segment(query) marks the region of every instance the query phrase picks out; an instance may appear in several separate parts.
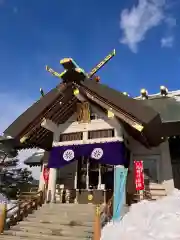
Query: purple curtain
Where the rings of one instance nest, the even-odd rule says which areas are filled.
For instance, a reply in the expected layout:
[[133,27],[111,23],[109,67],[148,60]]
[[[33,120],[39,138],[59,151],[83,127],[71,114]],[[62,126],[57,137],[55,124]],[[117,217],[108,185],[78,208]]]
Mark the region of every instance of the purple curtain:
[[125,153],[125,148],[123,142],[107,142],[105,143],[84,144],[82,145],[73,145],[65,146],[53,147],[50,153],[48,164],[49,169],[50,168],[60,168],[83,156],[88,158],[93,161],[97,161],[102,164],[117,165],[122,165],[126,164]]

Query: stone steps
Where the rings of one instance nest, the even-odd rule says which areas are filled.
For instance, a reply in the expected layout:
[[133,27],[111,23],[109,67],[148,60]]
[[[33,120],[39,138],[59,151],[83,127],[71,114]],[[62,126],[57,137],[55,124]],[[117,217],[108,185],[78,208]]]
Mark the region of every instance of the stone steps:
[[19,224],[25,225],[23,224],[29,225],[29,224],[48,225],[46,224],[53,225],[51,224],[56,225],[76,225],[85,226],[87,227],[92,226],[92,225],[94,221],[90,220],[85,222],[85,221],[75,219],[77,218],[69,219],[50,219],[41,217],[43,218],[39,219],[35,218],[33,220],[28,218],[24,221]]
[[88,225],[90,226],[82,225],[74,226],[58,224],[34,224],[36,223],[27,225],[19,224],[13,227],[13,230],[19,231],[20,230],[24,231],[25,230],[29,231],[36,230],[38,232],[40,231],[47,232],[45,231],[49,232],[49,230],[54,230],[61,229],[71,231],[71,230],[76,231],[76,230],[87,231],[92,231],[92,226]]
[[[36,238],[29,236],[27,237],[26,235],[25,237],[21,236],[14,236],[6,235],[2,235],[1,234],[0,239],[5,240],[34,240],[32,239],[41,240],[52,240],[50,239],[54,240],[58,240],[56,239],[63,240],[77,240],[81,238],[64,237],[58,238],[60,237],[56,238],[49,238],[49,236],[44,236],[40,235],[43,237],[37,237],[36,235]],[[87,240],[92,238],[86,238]]]
[[41,240],[39,239],[48,240],[74,240],[83,239],[83,240],[87,239],[91,239],[92,236],[87,234],[86,236],[76,236],[70,235],[66,236],[60,235],[50,235],[33,233],[25,232],[17,232],[7,231],[4,235],[0,237],[0,239],[2,239],[7,240],[8,238],[7,237],[12,240],[24,239],[25,240],[30,239]]
[[23,221],[18,223],[16,226],[12,226],[11,229],[4,231],[4,234],[0,236],[0,239],[13,240],[22,239],[26,240],[30,239],[39,240],[37,239],[52,240],[68,240],[87,239],[91,239],[93,231],[94,217],[95,208],[93,205],[65,204],[47,204],[30,215]]
[[69,228],[69,229],[64,230],[63,228],[53,229],[47,229],[29,228],[22,228],[17,230],[17,228],[15,229],[9,230],[4,232],[5,235],[18,236],[26,237],[30,236],[35,238],[43,235],[44,236],[49,236],[50,239],[52,236],[59,237],[65,236],[66,237],[74,237],[85,238],[89,236],[91,236],[92,232],[83,230],[83,231],[79,229],[74,230]]
[[49,217],[54,216],[55,216],[56,213],[57,217],[59,212],[60,215],[61,211],[65,217],[66,213],[68,213],[70,215],[77,215],[78,213],[78,216],[85,217],[93,214],[95,211],[90,211],[92,212],[88,211],[87,210],[87,213],[85,209],[80,212],[76,211],[70,211],[67,209],[61,209],[59,210],[58,211],[58,212],[52,212],[48,213],[48,212],[43,213],[43,211],[38,212],[34,213],[35,214],[31,216],[35,217],[41,215]]
[[64,213],[57,213],[56,215],[54,214],[48,214],[38,213],[40,214],[36,213],[35,215],[29,215],[28,218],[30,219],[37,218],[41,218],[43,216],[45,218],[52,218],[52,219],[60,217],[65,219],[69,217],[70,217],[70,218],[75,216],[76,218],[80,218],[85,220],[86,218],[89,219],[90,219],[90,215],[91,217],[93,213],[89,213],[89,214],[82,213],[78,214],[79,213],[73,213],[66,211],[62,212]]
[[164,184],[149,182],[151,183],[145,184],[145,192],[147,193],[145,193],[147,197],[145,198],[148,198],[150,200],[158,200],[158,199],[163,197],[167,195],[166,191],[163,185]]
[[50,216],[44,216],[41,214],[42,215],[35,217],[37,216],[30,216],[25,220],[27,221],[42,222],[40,223],[45,222],[46,223],[50,222],[63,224],[63,223],[67,224],[72,221],[78,222],[77,223],[78,225],[82,225],[80,224],[88,222],[93,222],[94,220],[94,218],[92,217],[81,217],[77,215],[78,216],[72,215],[68,215],[68,214],[65,216],[54,216],[48,217]]
[[84,209],[91,211],[92,211],[92,210],[94,206],[95,205],[89,204],[68,204],[64,203],[60,204],[62,203],[52,204],[53,203],[49,204],[45,204],[43,207],[44,211],[45,209],[47,210],[52,209],[50,210],[56,211],[57,208],[58,210],[62,208],[63,209],[67,208],[68,209],[73,209],[71,210],[75,211],[79,209],[82,209],[80,210]]

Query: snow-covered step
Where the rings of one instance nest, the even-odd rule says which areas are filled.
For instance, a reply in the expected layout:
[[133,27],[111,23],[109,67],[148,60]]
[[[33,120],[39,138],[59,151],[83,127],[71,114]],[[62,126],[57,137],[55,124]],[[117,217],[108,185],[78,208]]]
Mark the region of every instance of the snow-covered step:
[[151,183],[153,182],[149,183],[149,186],[147,186],[151,189],[164,189],[164,188],[163,184],[155,183]]
[[167,195],[166,192],[166,191],[163,185],[162,184],[154,183],[149,183],[148,187],[147,185],[146,188],[146,193],[149,194],[149,199],[156,200]]

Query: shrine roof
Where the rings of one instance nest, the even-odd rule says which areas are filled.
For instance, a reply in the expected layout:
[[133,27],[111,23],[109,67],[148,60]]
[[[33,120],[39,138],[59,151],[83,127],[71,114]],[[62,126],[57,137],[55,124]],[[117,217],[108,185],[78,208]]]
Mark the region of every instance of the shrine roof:
[[[44,95],[12,123],[4,132],[5,136],[10,136],[20,143],[21,148],[29,148],[38,147],[47,150],[51,150],[53,138],[53,133],[40,126],[44,118],[51,120],[58,125],[66,122],[76,110],[77,103],[81,101],[74,93],[76,87],[86,100],[101,107],[106,111],[110,109],[123,125],[128,134],[148,147],[159,145],[163,140],[162,137],[170,136],[176,134],[180,134],[179,120],[180,120],[179,107],[179,103],[171,97],[161,97],[160,95],[152,96],[144,100],[140,97],[135,99],[113,89],[96,81],[87,74],[74,63],[72,59],[68,59],[68,65],[63,62],[64,66],[66,70],[61,74],[48,67],[47,70],[63,80],[63,82],[46,94],[42,94]],[[114,53],[112,51],[111,57]]]
[[147,100],[143,100],[147,106],[149,106],[156,110],[160,115],[163,123],[171,122],[180,121],[180,102],[178,101],[174,98],[166,96],[167,97],[160,97],[162,96],[155,98],[151,98]]
[[24,161],[24,164],[30,166],[30,167],[41,166],[43,162],[43,156],[39,157],[35,156],[32,156],[28,158]]
[[148,106],[152,107],[153,109],[159,113],[162,121],[162,136],[176,136],[180,135],[180,104],[179,100],[180,100],[178,96],[171,97],[167,96],[166,97],[160,96],[156,96],[158,97],[149,98],[148,100],[144,100],[145,104]]
[[22,114],[4,131],[5,135],[8,135],[12,137],[18,137],[24,129],[31,125],[34,120],[38,118],[41,114],[45,113],[47,109],[50,106],[57,100],[61,97],[62,94],[60,93],[64,90],[65,86],[62,84],[61,83],[58,87],[53,89],[49,92],[43,97],[38,100],[31,106]]
[[104,84],[97,83],[94,81],[88,80],[84,81],[80,84],[95,94],[103,99],[108,103],[108,102],[113,105],[120,110],[120,109],[125,112],[126,112],[130,115],[136,119],[141,121],[145,124],[157,116],[157,112],[155,112],[152,108],[147,106],[143,100],[136,101],[136,100],[130,97],[126,96],[121,92],[114,89]]
[[43,97],[41,98],[29,108],[12,123],[4,132],[5,135],[19,140],[24,137],[28,137],[25,148],[30,148],[37,147],[48,150],[52,147],[53,133],[41,127],[41,123],[43,120],[43,118],[51,119],[53,121],[58,124],[63,123],[71,116],[76,106],[77,99],[73,95],[72,91],[72,87],[67,84],[60,84],[59,86],[53,89]]
[[24,161],[24,165],[25,164],[31,167],[35,166],[39,166],[42,165],[42,164],[44,161],[45,156],[45,152],[41,150],[33,154]]
[[[39,147],[47,150],[51,148],[53,139],[53,136],[51,132],[41,127],[41,123],[44,118],[50,119],[57,124],[63,123],[67,121],[70,116],[74,113],[78,100],[73,94],[72,88],[72,84],[64,84],[52,90],[47,94],[39,100],[28,109],[18,118],[9,127],[4,133],[14,138],[20,138],[27,137],[26,144],[27,148],[27,144],[31,147]],[[83,91],[91,92],[93,96],[97,96],[101,101],[110,106],[114,107],[119,112],[141,123],[146,127],[145,131],[145,135],[148,135],[154,124],[160,124],[160,117],[158,113],[152,108],[146,105],[143,100],[136,101],[136,100],[128,97],[119,92],[100,83],[96,83],[95,81],[91,80],[85,80],[79,84]],[[138,140],[145,144],[146,144],[146,137],[142,136],[142,133],[139,133],[126,123],[123,123],[129,134],[130,134]],[[150,145],[155,145],[160,143],[160,137],[156,135],[155,137],[150,136],[148,140]]]

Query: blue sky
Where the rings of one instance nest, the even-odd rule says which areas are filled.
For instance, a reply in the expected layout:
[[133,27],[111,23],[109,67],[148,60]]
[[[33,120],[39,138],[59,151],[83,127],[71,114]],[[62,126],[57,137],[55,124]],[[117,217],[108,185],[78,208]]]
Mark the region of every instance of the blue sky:
[[172,0],[139,0],[113,1],[93,0],[89,1],[77,0],[60,0],[0,0],[0,108],[1,112],[0,121],[1,125],[0,130],[1,133],[18,115],[39,98],[39,88],[42,87],[46,93],[60,81],[45,71],[46,64],[59,71],[63,70],[58,61],[65,57],[72,57],[83,68],[88,71],[112,50],[116,48],[116,57],[99,72],[102,82],[121,91],[127,91],[133,96],[138,96],[141,88],[146,88],[150,94],[158,92],[160,85],[164,85],[170,90],[180,89],[179,83],[180,71],[180,28],[179,24],[180,18],[180,1]]

